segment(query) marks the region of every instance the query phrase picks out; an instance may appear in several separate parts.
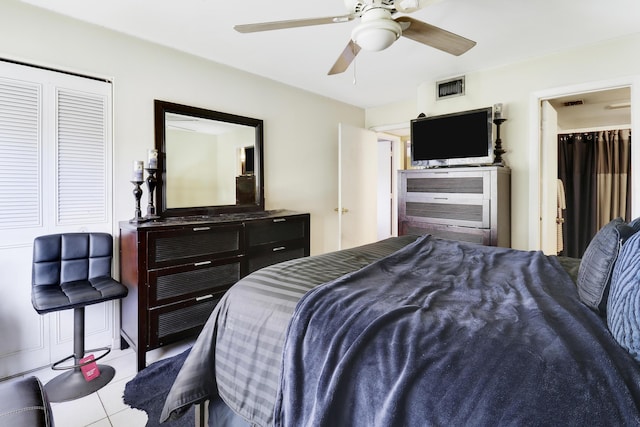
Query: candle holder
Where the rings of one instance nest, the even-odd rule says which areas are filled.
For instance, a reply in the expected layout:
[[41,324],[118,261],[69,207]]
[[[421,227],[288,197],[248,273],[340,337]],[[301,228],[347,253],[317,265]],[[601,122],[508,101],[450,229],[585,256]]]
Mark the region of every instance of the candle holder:
[[502,118],[496,118],[492,121],[496,126],[497,131],[494,152],[494,164],[503,166],[504,164],[503,159],[502,161],[502,156],[506,151],[502,149],[502,141],[500,135],[500,126],[508,119]]
[[130,181],[134,186],[133,194],[136,202],[135,207],[135,213],[134,218],[130,219],[128,223],[142,223],[146,221],[146,219],[142,218],[140,204],[140,200],[143,192],[141,188],[141,184],[145,181]]
[[156,220],[160,218],[160,216],[156,214],[156,209],[154,203],[154,197],[155,191],[157,184],[156,174],[157,172],[157,168],[144,168],[149,173],[146,180],[149,193],[147,209],[147,213],[144,219],[151,220]]

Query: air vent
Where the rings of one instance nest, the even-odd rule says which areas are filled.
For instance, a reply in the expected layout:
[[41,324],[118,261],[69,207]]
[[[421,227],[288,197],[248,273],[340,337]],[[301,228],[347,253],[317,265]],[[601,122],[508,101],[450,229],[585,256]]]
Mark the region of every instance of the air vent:
[[563,105],[564,107],[568,107],[582,105],[584,104],[584,101],[581,99],[577,99],[579,100],[575,100],[564,102]]
[[451,97],[462,96],[465,94],[465,77],[464,76],[436,82],[437,96],[438,100]]

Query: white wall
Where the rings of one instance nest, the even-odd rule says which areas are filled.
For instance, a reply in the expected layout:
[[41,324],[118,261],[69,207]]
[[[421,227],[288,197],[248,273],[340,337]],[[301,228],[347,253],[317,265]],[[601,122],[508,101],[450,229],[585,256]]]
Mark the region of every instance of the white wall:
[[[393,125],[406,124],[407,129],[409,126],[409,121],[418,115],[417,110],[416,98],[413,97],[403,102],[396,103],[380,107],[370,108],[366,110],[366,128],[375,128],[381,126],[386,128],[386,125]],[[399,129],[394,126],[391,127],[394,129]]]
[[[435,81],[428,81],[417,87],[417,98],[408,100],[403,104],[396,104],[367,111],[366,126],[377,126],[411,119],[421,112],[432,115],[489,106],[499,102],[508,104],[508,120],[501,129],[503,148],[508,151],[504,158],[512,170],[512,247],[522,249],[531,249],[535,242],[530,242],[529,228],[539,210],[530,199],[531,161],[531,152],[537,141],[532,138],[531,126],[537,126],[531,120],[531,109],[536,107],[532,99],[535,94],[566,86],[575,86],[596,82],[606,83],[616,79],[631,80],[640,74],[640,57],[636,54],[640,48],[640,34],[594,45],[496,68],[466,73],[466,96],[439,101],[435,97]],[[631,115],[638,115],[637,103],[632,100],[635,106]],[[385,121],[385,109],[393,119]],[[636,149],[634,164],[638,164],[639,154]],[[404,118],[398,118],[398,111],[402,111]]]
[[[134,204],[130,180],[132,160],[146,159],[147,150],[154,146],[153,99],[160,99],[264,120],[265,154],[265,196],[267,209],[287,208],[311,213],[311,253],[320,253],[337,248],[337,218],[333,210],[337,205],[337,131],[339,122],[364,126],[364,111],[360,109],[224,66],[35,8],[15,0],[2,0],[0,15],[0,57],[90,75],[109,78],[114,82],[114,96],[115,180],[114,184],[115,222],[133,218]],[[147,206],[145,193],[141,206]],[[114,223],[114,236],[119,232]]]
[[[165,139],[165,154],[170,161],[165,162],[166,182],[164,187],[165,193],[165,202],[168,208],[181,208],[197,206],[218,205],[235,205],[235,188],[236,164],[229,160],[237,157],[235,144],[225,144],[218,135],[167,128]],[[190,155],[181,155],[186,151],[200,153],[196,156]]]

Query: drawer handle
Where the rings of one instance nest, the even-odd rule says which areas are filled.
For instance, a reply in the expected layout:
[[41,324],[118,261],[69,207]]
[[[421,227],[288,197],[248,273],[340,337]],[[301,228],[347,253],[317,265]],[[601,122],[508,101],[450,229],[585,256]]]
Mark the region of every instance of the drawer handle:
[[198,267],[199,266],[207,265],[212,263],[212,261],[202,261],[204,262],[200,262],[194,263],[194,266]]
[[194,232],[201,231],[206,231],[211,229],[211,227],[194,227],[193,230]]
[[435,200],[448,200],[448,198],[446,197],[434,197]]
[[209,295],[206,295],[198,297],[195,298],[196,301],[201,301],[206,300],[214,297],[213,296],[212,294],[207,294]]
[[276,247],[272,249],[273,252],[282,251],[280,250],[285,250],[286,248],[286,246],[279,246],[281,247]]
[[273,219],[274,224],[275,223],[280,222],[286,222],[286,218],[275,218],[277,219]]

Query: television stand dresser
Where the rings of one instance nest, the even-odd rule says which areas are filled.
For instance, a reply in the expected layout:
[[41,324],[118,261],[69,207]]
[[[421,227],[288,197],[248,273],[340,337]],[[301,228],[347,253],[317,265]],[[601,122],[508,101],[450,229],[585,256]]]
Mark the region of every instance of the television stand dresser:
[[136,351],[138,372],[146,367],[146,352],[198,334],[215,306],[227,289],[244,276],[263,267],[284,261],[310,255],[310,214],[284,210],[273,210],[206,217],[170,218],[155,222],[133,223],[126,221],[120,222],[120,280],[129,290],[128,296],[121,301],[121,341],[124,349],[129,345]]
[[399,205],[398,210],[399,234],[428,234],[443,238],[494,246],[511,247],[510,223],[510,169],[502,166],[477,166],[475,167],[451,167],[445,168],[404,170],[399,172]]

